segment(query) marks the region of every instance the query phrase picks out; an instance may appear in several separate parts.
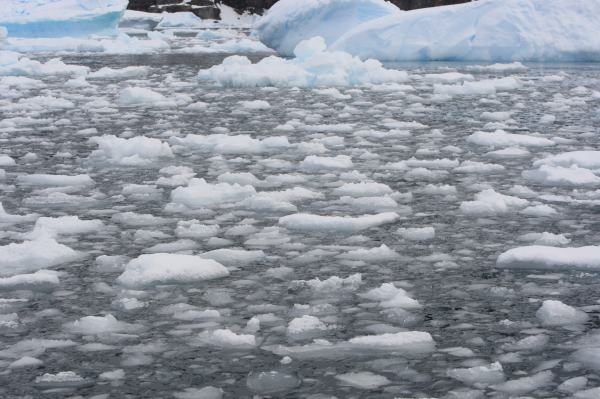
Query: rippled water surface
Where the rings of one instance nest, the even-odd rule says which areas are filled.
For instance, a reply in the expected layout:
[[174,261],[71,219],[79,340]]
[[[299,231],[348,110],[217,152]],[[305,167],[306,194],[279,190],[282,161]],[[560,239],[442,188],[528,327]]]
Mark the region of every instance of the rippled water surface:
[[[64,63],[100,67],[149,66],[148,76],[89,80],[83,88],[65,84],[70,77],[52,75],[32,77],[44,83],[31,88],[11,88],[0,94],[2,120],[25,116],[38,120],[34,123],[0,123],[0,152],[16,159],[16,165],[8,165],[0,187],[2,204],[9,215],[74,216],[102,221],[101,226],[84,232],[60,234],[55,240],[85,255],[54,266],[60,283],[0,286],[0,397],[49,397],[214,397],[221,388],[226,398],[252,397],[446,397],[450,398],[571,397],[556,387],[572,377],[587,377],[587,389],[598,386],[598,360],[586,362],[572,356],[579,347],[593,348],[598,326],[598,274],[576,271],[496,270],[497,255],[512,248],[532,244],[522,236],[529,233],[565,234],[573,247],[597,244],[600,234],[598,191],[589,186],[541,185],[521,177],[537,158],[569,151],[597,149],[600,124],[600,68],[595,64],[527,65],[528,70],[501,72],[471,70],[464,64],[412,64],[387,66],[407,70],[411,79],[402,87],[338,88],[340,97],[306,88],[222,88],[196,79],[197,71],[222,62],[223,54],[110,55],[65,55]],[[230,273],[217,279],[129,287],[117,281],[128,261],[148,252],[201,254],[220,248],[252,251],[213,255]],[[185,186],[193,174],[209,183],[252,185],[257,193],[303,188],[311,192],[279,194],[262,201],[231,200],[216,186],[207,186],[200,191],[220,197],[215,203],[185,209],[170,196],[177,186]],[[173,155],[126,166],[115,158],[92,155],[100,146],[91,137],[107,135],[156,138],[169,145]],[[424,76],[452,71],[471,74],[476,81],[514,76],[520,86],[477,95],[434,96],[434,78]],[[355,217],[395,211],[394,220],[362,229],[297,229],[279,220],[295,213]],[[476,215],[463,212],[459,206],[489,188],[530,201],[528,206],[547,205],[556,211],[547,215],[524,214],[522,208]],[[476,131],[492,132],[496,129],[550,139],[552,146],[520,146],[527,151],[515,157],[489,154],[508,146],[487,147],[466,141]],[[398,333],[406,330],[430,333],[436,348],[374,349],[342,346],[354,337]],[[535,313],[547,299],[556,299],[587,312],[588,322],[563,326],[541,325]],[[290,145],[278,146],[192,145],[184,139],[188,135],[249,135],[257,140],[284,135]],[[534,376],[517,386],[455,378],[450,370],[489,365],[499,360],[507,381]],[[166,105],[120,106],[119,92],[129,87],[147,87],[171,99]],[[22,183],[18,177],[31,174],[89,175],[93,183],[52,186]],[[392,306],[366,292],[391,282],[421,306]],[[0,245],[21,242],[34,226],[34,217],[14,223],[3,219]],[[307,168],[306,156],[333,157],[350,156],[351,165]],[[289,322],[306,314],[318,318],[320,326],[295,334]],[[182,222],[194,220],[214,228],[206,235],[185,235]],[[436,236],[420,240],[398,229],[433,227]],[[339,187],[363,181],[383,184],[348,194]],[[214,330],[227,330],[237,337],[232,344],[209,335]],[[459,169],[459,162],[474,161],[503,166]],[[75,106],[49,107],[48,96],[68,100]],[[22,368],[12,363],[26,356],[40,361]],[[40,377],[67,371],[77,374],[63,380]],[[243,101],[265,100],[269,107],[244,107]],[[85,316],[101,316],[99,325],[85,325]],[[24,106],[22,101],[44,95],[42,103]],[[318,347],[307,355],[297,348],[313,343]],[[161,169],[172,165],[190,168],[184,173]],[[509,116],[487,116],[483,113],[510,112]],[[421,164],[413,159],[448,161]],[[545,114],[555,116],[554,122],[540,120]],[[212,386],[204,395],[192,390]],[[119,320],[108,324],[108,314]]]

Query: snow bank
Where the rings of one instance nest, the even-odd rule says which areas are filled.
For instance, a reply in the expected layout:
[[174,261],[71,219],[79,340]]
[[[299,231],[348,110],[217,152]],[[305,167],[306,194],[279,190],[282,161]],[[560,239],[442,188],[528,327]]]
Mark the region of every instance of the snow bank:
[[600,2],[585,0],[481,0],[474,2],[452,6],[431,8],[396,14],[370,21],[360,25],[349,31],[332,44],[331,49],[345,51],[363,58],[373,58],[390,61],[429,60],[502,61],[600,61],[600,38],[597,33],[600,22]]
[[561,248],[535,245],[531,246],[520,247],[509,250],[500,255],[497,260],[496,266],[500,268],[519,269],[565,270],[569,270],[574,269],[579,270],[596,271],[600,270],[600,246],[591,246],[571,248]]
[[128,4],[127,0],[4,0],[0,12],[0,25],[5,27],[10,37],[82,37],[92,35],[116,35],[116,28]]
[[392,70],[384,68],[381,63],[375,60],[362,61],[358,58],[346,53],[337,51],[333,52],[326,51],[325,40],[319,36],[299,43],[294,50],[295,59],[286,59],[274,56],[266,57],[254,65],[246,56],[232,56],[225,59],[222,64],[214,66],[208,69],[199,71],[198,78],[204,80],[213,81],[223,86],[230,87],[256,87],[265,86],[288,87],[343,86],[362,86],[370,84],[377,84],[399,82],[405,82],[408,78],[407,72]]
[[317,36],[323,37],[328,45],[332,43],[349,30],[364,22],[384,16],[402,12],[397,7],[383,0],[280,0],[268,10],[265,16],[255,24],[255,31],[260,40],[269,47],[284,55],[291,56],[297,44],[304,40]]
[[131,287],[141,287],[154,284],[162,284],[185,283],[229,276],[228,270],[222,265],[214,260],[201,258],[196,256],[176,254],[158,253],[142,255],[128,263],[125,267],[125,271],[118,277],[117,281],[121,284]]

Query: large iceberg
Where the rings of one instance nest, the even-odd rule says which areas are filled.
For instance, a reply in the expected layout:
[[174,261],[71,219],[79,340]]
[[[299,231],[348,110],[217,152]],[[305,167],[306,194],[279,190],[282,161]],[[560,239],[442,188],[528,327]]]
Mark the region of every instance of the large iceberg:
[[85,37],[93,34],[107,36],[116,35],[117,26],[128,4],[128,0],[2,0],[0,10],[0,25],[6,29],[9,37],[35,38],[40,37]]
[[439,60],[492,61],[600,61],[600,0],[481,0],[471,3],[399,13],[364,23],[349,31],[332,45],[332,49],[345,51],[363,58],[373,58],[390,61]]
[[317,36],[323,37],[327,44],[331,44],[346,32],[358,25],[368,21],[388,15],[392,15],[402,12],[399,8],[384,0],[280,0],[256,23],[255,28],[258,37],[266,45],[283,55],[291,56],[295,47],[302,41]]

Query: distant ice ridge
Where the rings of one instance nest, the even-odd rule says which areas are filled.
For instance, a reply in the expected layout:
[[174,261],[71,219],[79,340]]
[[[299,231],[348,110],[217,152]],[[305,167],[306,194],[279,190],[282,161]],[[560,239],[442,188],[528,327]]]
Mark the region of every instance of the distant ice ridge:
[[333,49],[345,51],[363,58],[367,57],[390,61],[425,60],[508,61],[600,61],[600,38],[597,33],[600,25],[600,2],[585,0],[482,0],[454,6],[419,10],[386,17],[365,23],[348,32],[332,45]]
[[225,59],[222,64],[214,66],[206,70],[201,70],[198,75],[198,79],[214,81],[223,86],[230,87],[259,87],[264,86],[287,87],[346,86],[363,86],[371,84],[393,83],[406,82],[409,74],[403,71],[385,69],[379,61],[371,60],[362,61],[358,58],[343,52],[332,52],[326,51],[326,41],[321,37],[315,37],[299,43],[294,50],[295,58],[290,60],[273,56],[268,57],[253,65],[247,57],[241,56],[232,56]]
[[35,38],[40,37],[85,37],[91,35],[116,35],[117,26],[128,4],[128,0],[3,0],[0,9],[0,25],[6,28],[9,37]]
[[367,21],[401,12],[397,7],[383,0],[279,0],[255,26],[256,32],[261,41],[281,54],[289,56],[294,53],[294,48],[302,41],[317,36],[323,37],[327,44],[331,44],[346,32],[354,27]]
[[330,50],[344,51],[364,59],[371,58],[388,61],[416,61],[445,60],[480,61],[600,61],[600,37],[597,30],[600,25],[600,2],[593,0],[483,0],[458,5],[403,12],[392,6],[386,6],[383,1],[315,0],[304,2],[293,0],[281,0],[256,25],[257,35],[263,43],[285,55],[290,55],[295,44],[314,35],[320,35],[325,38]]

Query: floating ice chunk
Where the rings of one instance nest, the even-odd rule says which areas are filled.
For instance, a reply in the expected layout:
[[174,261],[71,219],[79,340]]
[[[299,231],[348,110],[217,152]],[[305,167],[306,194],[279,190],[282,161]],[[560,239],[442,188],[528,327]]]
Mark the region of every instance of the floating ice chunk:
[[545,165],[567,167],[578,166],[576,167],[596,170],[600,170],[600,151],[571,151],[547,157],[534,162],[534,166],[538,167]]
[[223,391],[222,389],[210,386],[200,388],[188,388],[183,391],[173,393],[173,396],[177,399],[222,399],[223,395]]
[[242,101],[239,103],[243,108],[247,109],[256,110],[268,109],[272,106],[266,101],[262,100],[254,100],[250,101]]
[[559,213],[555,209],[547,205],[536,205],[534,206],[530,206],[520,211],[520,213],[527,216],[540,217],[549,217],[557,215]]
[[343,155],[339,155],[335,157],[321,157],[314,155],[308,156],[301,162],[300,167],[303,171],[311,173],[326,172],[337,170],[344,170],[351,169],[353,165],[351,157]]
[[523,240],[532,242],[536,245],[549,246],[557,246],[570,244],[571,240],[562,234],[555,234],[547,232],[542,233],[531,233],[520,236],[519,238]]
[[72,186],[87,186],[94,185],[94,182],[90,176],[83,174],[70,176],[68,175],[33,174],[21,175],[17,177],[17,183],[22,185],[33,186],[51,187]]
[[366,21],[400,12],[398,8],[393,5],[382,0],[307,0],[300,2],[293,0],[279,0],[255,26],[257,35],[261,41],[281,54],[290,56],[297,45],[302,41],[315,36],[322,36],[327,44],[331,44],[347,31]]
[[304,315],[301,317],[295,318],[290,321],[287,327],[286,332],[288,336],[295,338],[306,338],[314,336],[315,332],[318,336],[318,334],[328,329],[327,325],[317,318],[317,317],[309,315]]
[[[566,380],[557,387],[558,391],[566,393],[574,393],[583,389],[587,384],[589,380],[585,377],[574,377]],[[600,395],[600,389],[595,393]],[[590,398],[594,398],[594,396],[590,396]],[[574,397],[577,398],[577,396]]]
[[374,356],[381,353],[397,353],[407,356],[420,355],[430,353],[435,350],[435,342],[429,333],[416,331],[405,331],[396,333],[388,333],[377,335],[371,335],[354,337],[349,340],[336,343],[332,343],[322,340],[315,340],[315,343],[302,346],[298,346],[286,347],[281,345],[265,347],[263,348],[281,356],[288,356],[298,359],[317,359],[321,358],[338,359],[351,357]]
[[489,365],[477,366],[469,368],[461,368],[451,369],[447,371],[448,376],[469,385],[479,387],[483,387],[504,382],[505,381],[505,377],[502,366],[498,361]]
[[103,380],[107,380],[111,381],[118,380],[125,378],[125,373],[123,369],[116,369],[110,371],[104,372],[99,375],[99,378]]
[[143,136],[138,136],[128,139],[120,138],[113,135],[103,135],[105,136],[92,137],[89,141],[98,145],[98,149],[93,151],[90,156],[91,160],[103,162],[121,166],[148,166],[156,163],[159,159],[172,158],[173,154],[169,145],[157,139]]
[[48,270],[40,270],[31,274],[20,274],[5,278],[0,278],[0,291],[27,290],[44,291],[56,288],[59,284],[59,278],[56,272]]
[[196,149],[207,152],[212,152],[220,154],[256,154],[273,152],[289,148],[291,145],[285,136],[272,136],[262,139],[255,139],[248,135],[237,135],[215,134],[206,136],[189,134],[185,138],[172,137],[169,141],[173,144],[181,145],[187,148]]
[[274,51],[257,40],[253,40],[246,38],[239,38],[235,39],[231,39],[223,42],[211,42],[207,45],[196,45],[175,50],[178,53],[238,53],[236,54],[245,53],[271,53]]
[[141,77],[145,77],[149,71],[149,67],[145,66],[130,66],[120,69],[116,69],[108,67],[104,67],[96,71],[89,73],[87,76],[88,79],[128,79]]
[[397,259],[401,256],[384,244],[379,247],[368,249],[358,249],[349,251],[337,256],[341,259],[358,260],[369,262],[389,261]]
[[0,275],[12,275],[44,269],[71,262],[80,259],[83,255],[64,245],[60,244],[51,238],[46,237],[42,237],[35,240],[9,244],[4,246],[0,246]]
[[508,133],[502,130],[497,130],[492,133],[479,131],[467,137],[467,142],[477,145],[492,147],[510,147],[514,146],[531,147],[546,147],[556,145],[553,141],[545,138],[521,134]]
[[121,106],[127,107],[131,106],[168,107],[173,107],[177,104],[172,100],[159,93],[147,88],[139,87],[129,87],[120,91],[118,96],[117,103]]
[[16,368],[37,367],[42,365],[43,363],[42,361],[36,358],[31,357],[27,356],[25,356],[21,358],[11,363],[10,362],[9,368],[13,369]]
[[587,322],[589,318],[587,314],[582,311],[556,300],[545,300],[540,308],[536,313],[536,316],[544,326],[561,326],[577,324],[581,324]]
[[147,30],[153,30],[163,18],[162,14],[130,10],[126,10],[122,18],[119,23],[119,28],[128,28]]
[[427,241],[432,240],[435,236],[435,231],[434,227],[428,226],[429,227],[413,228],[399,228],[396,233],[400,234],[403,238],[413,241]]
[[37,219],[33,231],[25,235],[25,238],[29,239],[33,239],[44,236],[56,237],[62,235],[75,235],[91,233],[102,229],[105,225],[99,220],[82,220],[77,216],[62,216],[57,218],[45,217],[41,217]]
[[595,387],[597,388],[593,388],[576,392],[573,396],[574,399],[597,399],[600,394],[600,387]]
[[2,203],[0,201],[0,224],[13,224],[35,220],[38,216],[34,214],[24,215],[16,215],[8,214],[5,210]]
[[491,151],[485,154],[487,156],[498,159],[510,159],[527,157],[531,155],[531,154],[528,150],[517,147],[509,147],[499,150]]
[[549,385],[553,382],[554,374],[550,371],[543,371],[534,375],[512,380],[507,381],[503,383],[492,385],[491,388],[497,391],[505,392],[514,395],[521,395]]
[[117,281],[121,284],[131,287],[142,287],[155,284],[165,284],[186,283],[225,277],[229,275],[228,270],[221,264],[211,259],[204,259],[198,256],[160,253],[152,254],[142,255],[128,263],[125,267],[125,271],[118,277]]
[[524,171],[522,172],[522,176],[528,180],[539,184],[548,186],[571,187],[594,187],[600,185],[600,177],[596,176],[590,169],[581,168],[575,165],[568,167],[546,165],[544,164],[537,169]]
[[139,331],[142,329],[142,325],[131,324],[117,320],[113,315],[108,314],[105,316],[85,316],[73,322],[68,323],[64,326],[68,331],[79,334],[86,335],[92,335],[110,333],[134,333]]
[[71,347],[77,345],[74,341],[68,340],[35,339],[26,339],[18,342],[0,351],[0,357],[4,358],[17,359],[24,356],[37,357],[43,354],[47,349],[55,349]]
[[[583,0],[572,1],[558,0],[547,0],[540,3],[534,0],[507,0],[501,1],[479,1],[445,7],[436,7],[391,15],[356,25],[332,45],[333,49],[346,51],[364,58],[373,58],[390,61],[443,60],[466,61],[597,61],[600,57],[600,45],[594,37],[598,4]],[[569,21],[578,21],[577,28],[572,28]],[[450,38],[440,42],[440,37]]]
[[374,390],[386,385],[391,384],[391,381],[386,378],[386,377],[369,372],[353,372],[337,375],[335,378],[340,381],[342,385],[349,386],[356,388],[370,390]]
[[247,349],[255,347],[257,344],[255,335],[245,334],[237,334],[228,329],[216,329],[218,330],[204,331],[198,335],[198,342],[203,345],[214,346],[226,349]]
[[218,249],[200,254],[199,256],[206,259],[212,259],[220,263],[228,266],[245,265],[264,259],[266,255],[262,250],[257,250],[251,251],[240,249],[231,249]]
[[308,214],[297,214],[285,216],[279,219],[279,224],[288,229],[306,232],[323,232],[347,234],[351,234],[360,231],[396,221],[400,217],[396,212],[386,212],[374,215],[367,215],[356,217],[324,216]]
[[17,1],[7,0],[0,11],[0,25],[5,27],[10,37],[79,37],[91,35],[116,35],[116,28],[124,12],[128,2],[124,0],[97,0],[91,1],[69,0],[40,0],[36,1],[24,0]]
[[380,301],[380,306],[387,308],[393,308],[398,307],[404,309],[415,309],[422,308],[418,301],[410,297],[406,291],[400,288],[395,287],[392,283],[383,283],[380,287],[372,289],[361,296],[371,300]]
[[178,237],[185,238],[191,238],[195,239],[206,238],[212,237],[217,235],[220,229],[219,225],[210,225],[202,224],[197,220],[192,220],[188,221],[179,221],[176,228],[175,233]]
[[290,60],[274,56],[266,57],[254,65],[247,57],[239,56],[232,56],[225,59],[222,64],[214,66],[208,69],[199,71],[198,78],[215,82],[222,86],[231,87],[256,87],[265,86],[288,87],[350,86],[363,86],[372,84],[395,83],[408,81],[408,76],[407,72],[383,68],[381,63],[375,60],[362,61],[358,58],[342,52],[325,52],[325,42],[320,36],[315,38],[302,42],[296,47],[296,58]]
[[584,270],[593,271],[600,270],[600,247],[594,246],[571,248],[562,248],[543,246],[528,246],[511,249],[505,252],[499,256],[495,266],[500,268],[521,269],[562,270]]
[[65,371],[63,372],[59,372],[55,374],[47,373],[43,374],[42,376],[36,377],[35,382],[36,386],[43,388],[52,388],[71,387],[85,386],[91,383],[79,375],[72,371]]
[[89,70],[87,66],[73,65],[69,65],[62,62],[60,58],[53,58],[44,63],[21,56],[20,54],[6,51],[0,51],[0,58],[9,61],[0,63],[0,76],[34,76],[63,75],[85,75]]
[[260,372],[250,372],[247,378],[246,385],[252,391],[265,395],[272,396],[273,393],[290,391],[300,385],[301,381],[296,376],[279,371],[262,371]]
[[492,79],[477,81],[466,81],[460,84],[449,85],[443,84],[434,84],[434,94],[440,95],[459,96],[483,96],[496,94],[497,91],[510,91],[520,89],[522,86],[522,82],[514,77],[506,77],[504,78]]
[[201,19],[192,12],[179,12],[175,13],[163,13],[162,18],[160,22],[156,27],[157,29],[172,28],[196,28],[201,27],[203,23]]
[[453,169],[454,172],[463,173],[470,173],[489,174],[504,171],[505,167],[501,165],[497,164],[487,163],[475,161],[463,161],[460,166]]
[[194,178],[190,180],[187,187],[178,187],[171,192],[171,199],[173,203],[180,204],[192,209],[217,207],[223,204],[238,202],[257,194],[253,186],[247,185],[242,186],[238,184],[219,183],[215,184],[209,184],[203,179]]
[[461,203],[460,210],[467,215],[478,216],[493,216],[507,213],[521,209],[527,206],[529,201],[517,197],[504,195],[496,192],[492,189],[487,189],[475,195],[475,201],[466,201]]
[[362,182],[358,183],[346,183],[340,187],[336,188],[333,192],[335,195],[355,197],[379,196],[387,194],[391,194],[393,191],[388,185],[380,183],[372,182]]

